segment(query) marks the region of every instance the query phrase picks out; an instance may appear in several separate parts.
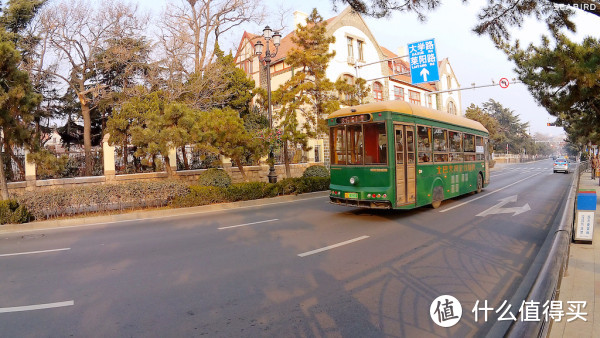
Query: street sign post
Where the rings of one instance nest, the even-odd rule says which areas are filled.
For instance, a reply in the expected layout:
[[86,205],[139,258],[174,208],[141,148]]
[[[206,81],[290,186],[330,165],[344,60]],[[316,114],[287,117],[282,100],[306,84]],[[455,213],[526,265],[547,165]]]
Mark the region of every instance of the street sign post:
[[409,58],[411,73],[411,78],[412,84],[417,84],[427,82],[439,81],[439,73],[434,39],[432,39],[408,44]]
[[500,87],[505,89],[508,88],[509,84],[509,80],[507,78],[503,78],[501,79],[500,79],[499,83]]

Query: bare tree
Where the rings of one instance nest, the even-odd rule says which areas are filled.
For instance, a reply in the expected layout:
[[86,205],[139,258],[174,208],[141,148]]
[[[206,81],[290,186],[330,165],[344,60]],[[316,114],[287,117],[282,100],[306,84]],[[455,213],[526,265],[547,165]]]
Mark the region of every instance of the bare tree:
[[84,147],[86,162],[85,174],[90,176],[92,172],[91,142],[91,116],[90,112],[105,86],[96,79],[99,67],[95,56],[102,51],[107,41],[111,38],[121,36],[138,36],[143,28],[137,17],[137,7],[110,0],[102,1],[98,3],[83,0],[65,1],[46,6],[41,14],[40,21],[42,35],[47,36],[47,47],[56,54],[56,64],[45,66],[44,71],[61,80],[76,93],[80,104],[84,125]]
[[[163,14],[163,18],[161,23],[162,35],[160,41],[170,41],[169,46],[173,52],[172,47],[179,47],[177,54],[193,60],[193,72],[199,73],[213,60],[213,46],[218,42],[221,35],[245,23],[261,23],[264,17],[264,11],[258,0],[181,0],[179,4],[168,4]],[[186,64],[182,61],[181,66]]]

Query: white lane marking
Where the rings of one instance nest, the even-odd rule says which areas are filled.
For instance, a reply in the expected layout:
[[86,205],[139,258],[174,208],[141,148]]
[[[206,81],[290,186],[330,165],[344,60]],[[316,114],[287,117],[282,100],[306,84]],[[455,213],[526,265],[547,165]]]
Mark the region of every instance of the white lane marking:
[[448,209],[441,210],[438,212],[446,212],[453,209],[457,208],[472,202],[479,199],[486,197],[492,194],[503,190],[509,187],[526,180],[530,178],[541,174],[542,173],[539,173],[532,175],[525,178],[521,180],[514,182],[513,183],[506,186],[490,192],[486,194],[472,199],[468,201],[464,202],[452,207],[446,208]]
[[54,252],[61,251],[70,250],[70,248],[62,248],[60,249],[45,250],[39,251],[26,252],[16,253],[4,254],[0,254],[0,257],[14,256],[19,255],[36,254]]
[[218,230],[230,229],[233,228],[242,227],[250,225],[263,223],[277,221],[280,219],[272,219],[268,220],[260,221],[248,223],[238,225],[222,227],[218,228]]
[[35,310],[46,309],[61,307],[71,306],[75,305],[73,300],[69,301],[34,305],[14,307],[0,308],[0,313],[18,312]]
[[[79,228],[84,227],[113,224],[129,222],[135,222],[151,220],[170,218],[183,217],[201,214],[231,211],[239,209],[256,208],[273,205],[290,203],[322,198],[329,198],[329,195],[325,196],[321,196],[298,199],[296,200],[267,203],[256,205],[244,206],[232,208],[216,210],[209,210],[171,215],[142,218],[114,221],[85,224],[70,226],[36,229],[13,231],[5,234],[24,233],[28,232],[45,231]],[[308,194],[312,194],[323,193],[321,192],[316,192],[312,193],[305,193]]]
[[347,241],[332,245],[322,248],[310,251],[303,253],[297,255],[300,257],[304,257],[318,253],[325,251],[355,242],[368,238],[370,237],[368,236],[362,236]]

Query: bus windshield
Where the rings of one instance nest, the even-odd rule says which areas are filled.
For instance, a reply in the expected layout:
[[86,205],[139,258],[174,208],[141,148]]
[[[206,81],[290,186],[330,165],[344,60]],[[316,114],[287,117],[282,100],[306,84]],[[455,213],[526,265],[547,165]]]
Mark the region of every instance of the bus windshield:
[[339,165],[378,165],[387,164],[387,139],[385,123],[373,123],[346,125],[340,125],[331,128],[330,139],[332,159],[330,164]]

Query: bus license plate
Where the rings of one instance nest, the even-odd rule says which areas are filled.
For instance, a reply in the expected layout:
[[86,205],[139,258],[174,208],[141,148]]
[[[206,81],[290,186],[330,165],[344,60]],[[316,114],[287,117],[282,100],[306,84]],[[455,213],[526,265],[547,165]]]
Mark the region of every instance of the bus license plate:
[[358,199],[358,193],[345,193],[345,198],[352,199]]

